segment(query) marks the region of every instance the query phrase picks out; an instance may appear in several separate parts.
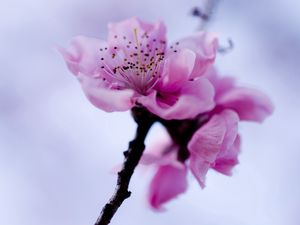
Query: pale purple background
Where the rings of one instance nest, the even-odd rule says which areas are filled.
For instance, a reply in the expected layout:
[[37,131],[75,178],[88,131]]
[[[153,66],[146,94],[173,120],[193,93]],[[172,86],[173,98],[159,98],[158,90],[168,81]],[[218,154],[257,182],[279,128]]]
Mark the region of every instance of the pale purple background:
[[[80,34],[105,38],[107,22],[120,20],[135,15],[149,21],[163,20],[167,23],[170,40],[189,34],[197,28],[196,18],[189,17],[188,13],[193,6],[200,5],[200,1],[192,0],[165,1],[161,0],[101,0],[95,1],[73,0],[60,1],[10,0],[1,3],[0,12],[0,180],[0,225],[92,225],[100,210],[111,194],[115,185],[116,177],[110,173],[112,167],[122,161],[122,153],[134,133],[135,125],[128,112],[107,114],[93,107],[85,98],[78,83],[67,70],[61,57],[54,49],[55,44],[66,45],[72,36]],[[300,187],[300,119],[300,73],[300,4],[298,0],[274,1],[260,0],[244,1],[222,1],[210,29],[220,34],[221,41],[225,46],[228,36],[234,40],[235,50],[224,56],[219,56],[217,62],[221,71],[238,77],[241,83],[260,88],[270,95],[276,106],[275,114],[262,125],[242,123],[240,127],[243,143],[240,165],[236,167],[233,177],[229,178],[213,172],[208,173],[207,187],[202,191],[191,176],[188,192],[169,204],[165,213],[156,213],[150,210],[145,202],[145,195],[151,173],[139,171],[134,175],[131,186],[132,196],[122,207],[113,220],[113,225],[163,225],[167,224],[212,225],[299,225]],[[162,129],[157,125],[146,142],[152,142],[162,134]]]

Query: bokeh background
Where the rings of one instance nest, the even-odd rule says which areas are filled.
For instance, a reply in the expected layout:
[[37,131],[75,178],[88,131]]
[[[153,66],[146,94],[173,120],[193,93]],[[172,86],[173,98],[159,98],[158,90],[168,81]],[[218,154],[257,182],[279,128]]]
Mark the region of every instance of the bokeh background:
[[[202,4],[201,0],[126,0],[67,0],[63,1],[57,0],[12,0],[1,2],[0,15],[0,225],[82,225],[93,224],[101,209],[112,193],[117,177],[111,173],[113,167],[122,161],[122,151],[126,149],[128,142],[134,135],[135,125],[128,113],[105,113],[92,106],[85,98],[77,81],[67,70],[61,57],[53,47],[57,44],[66,46],[71,37],[80,34],[102,38],[106,38],[106,24],[110,21],[118,21],[134,15],[148,21],[164,20],[168,28],[169,41],[192,33],[199,24],[198,19],[190,16],[191,9]],[[242,122],[240,127],[243,143],[239,164],[230,178],[212,172],[208,173],[207,187],[202,191],[196,181],[190,177],[188,192],[166,206],[168,210],[164,214],[151,211],[144,200],[152,171],[139,170],[135,174],[131,184],[132,196],[121,208],[113,220],[113,225],[163,225],[167,224],[222,225],[300,225],[300,187],[300,122],[299,118],[300,112],[300,27],[299,0],[255,0],[249,1],[233,0],[220,2],[214,16],[207,29],[219,33],[221,44],[227,45],[226,39],[231,38],[236,46],[230,53],[218,56],[217,62],[220,72],[238,77],[240,83],[261,89],[271,97],[276,107],[276,112],[261,125]],[[161,127],[155,126],[146,142],[155,142],[164,132]]]

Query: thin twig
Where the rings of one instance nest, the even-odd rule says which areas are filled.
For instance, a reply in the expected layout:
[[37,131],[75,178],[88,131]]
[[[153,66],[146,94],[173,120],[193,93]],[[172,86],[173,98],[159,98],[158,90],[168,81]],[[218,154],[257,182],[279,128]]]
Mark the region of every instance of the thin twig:
[[234,44],[232,40],[233,39],[228,38],[228,45],[226,46],[219,46],[218,51],[219,53],[224,54],[225,54],[233,50],[234,46]]
[[191,12],[193,16],[200,18],[200,24],[198,30],[203,30],[207,23],[211,21],[217,7],[220,1],[221,0],[205,0],[204,6],[200,8],[201,7],[194,7]]
[[112,218],[125,199],[130,198],[131,193],[128,189],[129,184],[130,180],[139,161],[142,155],[145,148],[144,142],[147,135],[152,125],[155,121],[154,117],[145,111],[141,108],[133,109],[133,114],[134,118],[137,123],[137,127],[136,134],[135,138],[130,142],[128,150],[124,152],[124,157],[125,157],[121,171],[118,174],[117,185],[114,193],[107,204],[103,207],[102,211],[95,224],[96,225],[105,225],[109,224]]
[[[221,0],[204,0],[204,3],[202,7],[196,7],[192,8],[191,13],[194,17],[198,17],[200,22],[198,27],[197,30],[204,30],[208,23],[212,21],[213,18],[217,8]],[[226,46],[219,46],[218,51],[218,53],[225,54],[233,50],[234,46],[234,45],[233,41],[229,38],[228,39],[228,45]]]

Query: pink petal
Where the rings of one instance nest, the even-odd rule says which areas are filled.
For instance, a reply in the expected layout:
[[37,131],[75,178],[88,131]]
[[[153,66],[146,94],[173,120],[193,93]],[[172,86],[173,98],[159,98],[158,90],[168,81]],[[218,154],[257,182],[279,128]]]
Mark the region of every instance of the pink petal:
[[218,72],[214,66],[210,66],[206,71],[203,76],[205,77],[211,82],[215,89],[215,100],[218,105],[219,98],[220,98],[226,93],[232,89],[235,88],[236,84],[235,83],[235,78],[234,78],[230,76],[222,76],[224,77],[219,76]]
[[153,164],[158,164],[160,162],[161,158],[160,156],[153,154],[147,153],[143,153],[143,154],[139,162],[140,165],[144,165],[147,166]]
[[149,147],[146,146],[146,148],[139,163],[143,165],[157,164],[161,164],[162,161],[164,161],[165,155],[164,153],[167,152],[173,151],[174,146],[175,147],[169,135],[164,136],[162,139],[151,146]]
[[215,100],[218,106],[222,108],[227,108],[235,110],[238,113],[241,120],[247,120],[261,122],[268,116],[273,113],[274,107],[270,100],[266,95],[259,91],[254,89],[239,87],[237,87],[235,83],[235,79],[229,76],[219,77],[215,68],[210,67],[204,75],[213,85],[216,91]]
[[229,108],[235,110],[238,114],[241,120],[247,120],[252,121],[261,122],[268,116],[272,114],[274,107],[270,100],[266,95],[259,91],[254,89],[236,87],[225,93],[219,98],[218,103],[225,108]]
[[223,151],[227,151],[227,149],[231,148],[231,147],[236,139],[236,138],[238,134],[238,127],[239,117],[237,113],[231,110],[223,110],[219,115],[224,119],[226,126],[226,131],[221,148],[220,155]]
[[188,144],[188,147],[189,151],[202,159],[210,163],[214,163],[219,152],[220,152],[221,148],[226,132],[226,124],[223,118],[219,115],[214,115],[210,120],[210,121],[200,128],[196,132],[193,136]]
[[216,35],[211,33],[203,32],[199,32],[195,34],[179,41],[179,43],[178,48],[182,49],[186,48],[191,50],[195,52],[196,54],[196,61],[195,66],[192,73],[191,78],[197,77],[202,75],[206,70],[214,61],[216,54],[216,53],[218,46],[218,41]]
[[222,155],[228,155],[228,149],[232,148],[232,146],[237,136],[237,128],[238,118],[237,114],[233,111],[229,110],[225,110],[219,114],[213,116],[208,123],[196,131],[189,143],[188,148],[191,154],[190,159],[190,163],[189,167],[201,186],[204,187],[205,180],[205,176],[209,168],[214,166],[218,158],[222,159]]
[[199,79],[192,81],[185,82],[182,87],[180,93],[176,95],[165,93],[160,93],[154,92],[147,96],[141,96],[138,100],[138,102],[145,106],[148,110],[162,118],[169,120],[172,119],[184,119],[193,118],[199,114],[210,110],[214,107],[214,103],[213,99],[214,95],[214,90],[212,86],[208,80],[204,78],[199,78]]
[[187,49],[184,49],[177,53],[171,54],[167,57],[164,65],[162,86],[161,89],[165,91],[166,92],[174,92],[180,89],[183,83],[187,81],[189,78],[194,67],[195,61],[196,56],[194,52]]
[[[127,45],[136,45],[136,42],[143,43],[143,51],[145,46],[148,44],[151,49],[162,41],[166,41],[166,30],[165,26],[162,22],[152,23],[146,23],[135,17],[131,18],[120,22],[114,23],[109,23],[108,28],[109,29],[108,42],[112,46],[116,46],[127,51],[128,51]],[[144,34],[147,34],[147,38],[146,38]],[[134,48],[133,51],[137,51]]]
[[178,154],[179,146],[173,142],[168,133],[162,139],[149,147],[146,147],[146,148],[139,163],[142,165],[149,165],[153,164],[157,166],[158,165],[169,165],[178,166],[182,166],[182,164],[177,160]]
[[180,194],[185,192],[187,188],[187,169],[185,165],[182,165],[181,167],[170,165],[159,166],[159,168],[151,182],[148,196],[148,200],[151,206],[155,209],[160,209],[163,204],[176,197]]
[[99,64],[101,57],[100,52],[99,54],[99,49],[104,47],[106,44],[105,42],[94,38],[90,38],[82,36],[78,36],[71,39],[70,46],[66,49],[59,47],[58,46],[58,50],[64,58],[69,69],[74,75],[78,75],[79,73],[87,75],[95,75],[99,73]]
[[189,168],[190,168],[193,175],[194,175],[201,187],[202,188],[206,187],[205,186],[205,181],[206,175],[210,167],[210,163],[200,158],[197,154],[191,153],[190,157]]
[[123,90],[114,90],[103,86],[102,81],[98,79],[92,78],[78,74],[78,78],[87,97],[91,102],[95,106],[107,112],[120,111],[124,111],[128,110],[134,106],[134,103],[132,99],[134,95],[134,91],[129,89]]
[[232,146],[226,151],[222,152],[218,157],[213,168],[214,169],[219,172],[225,175],[229,175],[228,176],[232,175],[232,168],[236,165],[238,164],[238,154],[240,153],[241,139],[239,135],[238,135],[235,140]]

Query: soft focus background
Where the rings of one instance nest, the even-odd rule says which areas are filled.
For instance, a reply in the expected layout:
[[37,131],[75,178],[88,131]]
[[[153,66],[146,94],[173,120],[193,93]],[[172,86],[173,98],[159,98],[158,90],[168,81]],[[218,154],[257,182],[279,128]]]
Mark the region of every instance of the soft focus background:
[[[135,125],[128,113],[105,113],[93,107],[85,98],[77,81],[67,70],[62,58],[54,49],[55,44],[66,46],[71,37],[80,34],[102,38],[106,38],[106,24],[110,21],[118,21],[134,15],[148,21],[165,20],[170,41],[189,34],[197,28],[199,21],[189,15],[191,8],[202,4],[200,0],[168,0],[100,0],[96,1],[72,0],[12,1],[1,2],[0,13],[0,201],[0,225],[92,225],[101,209],[113,191],[117,177],[111,173],[112,168],[122,161],[122,151],[126,149],[129,140],[133,137]],[[271,97],[276,106],[276,112],[261,125],[244,123],[240,127],[243,138],[243,146],[239,164],[230,178],[212,172],[208,173],[207,186],[203,191],[191,176],[188,192],[169,204],[165,213],[157,213],[150,210],[144,201],[151,174],[141,170],[134,174],[131,186],[132,196],[121,208],[113,220],[112,225],[164,225],[168,224],[211,225],[299,225],[300,189],[300,122],[299,118],[300,112],[300,27],[299,0],[254,0],[250,1],[233,0],[221,2],[208,29],[218,33],[224,46],[228,37],[235,42],[235,50],[225,55],[219,55],[217,60],[218,68],[226,74],[237,76],[240,83],[260,88]],[[148,143],[156,140],[164,131],[157,125],[151,132]]]

